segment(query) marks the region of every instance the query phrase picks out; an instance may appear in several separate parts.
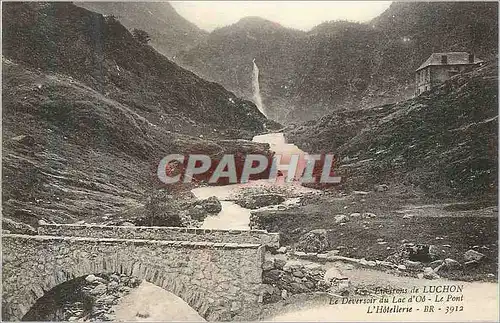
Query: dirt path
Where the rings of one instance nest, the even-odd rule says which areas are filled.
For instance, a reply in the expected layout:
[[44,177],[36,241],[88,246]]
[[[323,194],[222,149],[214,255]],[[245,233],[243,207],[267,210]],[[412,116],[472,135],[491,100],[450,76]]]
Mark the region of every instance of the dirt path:
[[[317,322],[334,321],[390,321],[394,322],[409,321],[419,322],[424,321],[498,321],[499,306],[498,301],[498,284],[477,282],[470,283],[446,280],[430,280],[407,277],[401,277],[375,270],[356,268],[344,263],[331,263],[326,266],[334,266],[338,268],[346,275],[355,287],[375,287],[399,289],[406,289],[410,290],[415,287],[422,291],[425,286],[452,285],[463,285],[463,302],[435,302],[436,295],[445,296],[449,294],[458,295],[462,293],[424,294],[422,292],[416,294],[431,297],[431,301],[421,304],[415,303],[397,304],[401,306],[411,306],[413,309],[412,313],[396,313],[386,314],[368,313],[368,304],[341,304],[343,300],[339,299],[340,304],[329,304],[324,300],[322,304],[310,305],[305,309],[301,304],[293,304],[280,313],[269,317],[264,321],[313,321]],[[463,306],[463,311],[445,314],[447,306]],[[424,312],[424,305],[434,305],[434,313]],[[350,299],[363,299],[362,295]],[[394,306],[394,303],[386,304],[374,304]],[[407,298],[410,294],[404,294]]]

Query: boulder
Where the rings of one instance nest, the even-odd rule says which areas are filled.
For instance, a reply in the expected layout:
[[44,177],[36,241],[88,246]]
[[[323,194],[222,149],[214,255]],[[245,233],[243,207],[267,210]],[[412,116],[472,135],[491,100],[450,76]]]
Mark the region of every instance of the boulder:
[[446,258],[444,261],[446,268],[451,269],[453,269],[461,267],[461,264],[457,261],[453,259],[450,258]]
[[337,287],[337,293],[342,294],[340,295],[347,296],[349,293],[350,285],[350,281],[345,279],[340,281]]
[[257,209],[266,206],[275,205],[283,203],[285,199],[282,195],[276,194],[266,193],[268,194],[258,194],[246,196],[235,202],[237,204],[245,208],[250,209]]
[[108,313],[104,314],[104,320],[107,321],[115,321],[116,319],[116,315],[111,313]]
[[222,209],[222,206],[220,201],[214,196],[213,196],[206,199],[198,201],[195,202],[194,205],[199,206],[205,211],[211,214],[215,214],[219,213]]
[[278,288],[274,286],[268,284],[264,284],[263,287],[262,298],[263,296],[263,304],[275,303],[276,302],[280,301],[282,297],[282,291]]
[[294,294],[305,293],[303,292],[308,292],[309,290],[305,284],[297,282],[291,282],[289,286],[289,291]]
[[282,253],[283,254],[287,252],[287,248],[286,246],[282,246],[284,247],[280,247],[279,250],[278,248],[276,252],[278,253]]
[[287,263],[283,266],[283,270],[287,272],[292,272],[296,270],[301,269],[303,268],[303,264],[299,261],[294,260],[290,260],[286,262]]
[[434,245],[429,245],[429,249],[428,252],[429,256],[432,260],[441,259],[446,257],[446,251]]
[[335,220],[336,225],[337,224],[342,223],[349,221],[349,217],[345,215],[341,214],[339,214],[334,216]]
[[41,220],[38,220],[38,225],[42,226],[44,225],[48,225],[49,223],[43,219],[39,219]]
[[183,222],[181,218],[181,213],[182,205],[179,199],[174,198],[168,191],[161,189],[148,194],[143,209],[139,212],[134,212],[126,218],[134,220],[128,220],[138,226],[183,226]]
[[304,269],[309,275],[316,276],[323,276],[325,272],[325,270],[323,266],[317,263],[310,263],[304,265]]
[[283,273],[283,272],[277,269],[274,269],[270,270],[263,272],[262,276],[263,280],[264,283],[273,284],[274,284],[279,281]]
[[429,263],[429,267],[433,268],[433,269],[441,265],[444,261],[442,260],[434,260],[436,261],[431,261],[433,262]]
[[110,280],[118,282],[120,281],[120,277],[119,276],[115,274],[111,274],[109,278],[110,278]]
[[430,267],[426,267],[425,269],[424,267],[423,277],[427,279],[438,279],[441,277]]
[[89,283],[92,283],[97,280],[97,277],[95,275],[91,274],[89,275],[84,279]]
[[111,291],[118,289],[119,285],[117,281],[113,281],[109,283],[108,286],[108,290],[113,290]]
[[296,257],[303,258],[304,258],[308,255],[307,254],[306,252],[299,251],[297,251],[293,253]]
[[311,281],[308,280],[304,282],[305,285],[308,289],[313,290],[315,287],[315,283]]
[[114,303],[116,298],[112,295],[104,295],[99,298],[98,299],[97,301],[105,304],[110,305]]
[[364,258],[363,258],[359,260],[359,264],[363,266],[368,266],[368,261]]
[[466,261],[464,264],[465,267],[469,269],[472,268],[477,267],[480,263],[479,261],[473,260],[469,260],[471,261]]
[[313,230],[303,235],[299,240],[296,246],[296,249],[306,252],[313,252],[320,253],[329,248],[329,246],[327,230],[323,229],[316,229],[318,230]]
[[123,226],[135,226],[133,223],[129,222],[124,222],[119,225]]
[[381,184],[379,185],[375,185],[374,187],[374,191],[379,192],[384,192],[388,190],[389,188],[389,186],[385,184]]
[[333,281],[340,280],[344,280],[349,279],[344,275],[343,275],[341,271],[338,268],[334,267],[329,267],[331,268],[327,269],[324,275],[324,281],[328,283],[330,283]]
[[269,270],[274,269],[275,265],[275,260],[273,259],[267,259],[269,260],[265,260],[262,265],[262,270]]
[[482,260],[485,256],[485,255],[481,253],[471,249],[464,253],[464,258],[467,262],[471,261],[475,261],[478,262]]
[[421,262],[415,261],[406,260],[404,263],[405,267],[411,270],[421,270],[423,268],[423,264]]
[[94,281],[94,283],[99,284],[107,284],[108,282],[107,280],[101,277],[97,276],[96,277]]
[[192,219],[198,221],[204,221],[204,219],[208,216],[208,212],[207,211],[203,209],[203,207],[199,205],[196,205],[188,209],[188,216]]
[[11,140],[12,142],[25,146],[32,147],[32,146],[36,145],[36,140],[33,136],[29,135],[18,135],[20,136],[12,137]]
[[283,269],[284,265],[285,267],[286,262],[286,261],[287,260],[283,259],[276,258],[274,262],[274,264],[275,268],[279,269]]
[[436,273],[439,273],[442,269],[446,269],[446,264],[443,262],[442,264],[432,270]]
[[300,269],[296,269],[292,271],[292,275],[295,277],[301,278],[306,276],[305,275],[304,272]]
[[428,262],[436,259],[436,255],[432,253],[433,246],[425,245],[421,244],[405,243],[400,246],[397,252],[387,258],[387,261],[390,261],[394,263],[401,263],[407,260],[418,262]]
[[93,295],[99,295],[104,294],[107,290],[107,286],[104,284],[99,284],[93,288],[90,292]]

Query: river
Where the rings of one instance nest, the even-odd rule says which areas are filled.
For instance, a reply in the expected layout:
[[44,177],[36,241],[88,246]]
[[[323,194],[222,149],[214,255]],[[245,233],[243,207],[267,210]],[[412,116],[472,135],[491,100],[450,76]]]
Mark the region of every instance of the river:
[[[175,295],[144,281],[140,286],[131,293],[123,298],[115,308],[116,319],[122,321],[205,321],[191,307]],[[299,201],[295,196],[305,192],[315,191],[304,187],[296,182],[286,183],[281,175],[276,183],[265,180],[258,180],[243,184],[236,184],[221,186],[200,187],[192,190],[193,194],[200,199],[205,199],[214,195],[221,201],[222,209],[217,215],[207,217],[202,224],[202,228],[219,229],[239,229],[248,230],[250,221],[250,210],[242,207],[227,199],[233,199],[236,194],[246,189],[259,189],[266,190],[277,186],[287,190],[289,197],[283,204],[292,204]],[[287,144],[282,133],[272,133],[254,137],[253,141],[269,144],[272,151],[282,156],[280,163],[285,166],[289,163],[291,154],[305,155],[296,145]],[[147,314],[147,318],[136,316],[137,312]],[[303,170],[298,168],[296,175]]]
[[[365,305],[337,305],[321,304],[305,306],[301,304],[291,304],[266,319],[266,321],[389,321],[397,322],[402,321],[498,321],[498,290],[498,284],[474,282],[470,283],[460,282],[454,282],[464,285],[465,304],[463,311],[445,315],[443,310],[432,313],[416,312],[410,315],[401,313],[393,314],[368,314]],[[289,197],[284,204],[292,204],[297,202],[297,198],[292,197],[305,192],[315,191],[304,187],[297,182],[285,183],[282,177],[278,181],[273,183],[266,180],[258,180],[243,184],[237,184],[222,186],[202,187],[192,190],[193,194],[201,200],[215,195],[221,201],[222,209],[218,215],[206,217],[202,228],[221,229],[249,229],[250,217],[250,210],[242,207],[229,200],[234,198],[238,193],[249,188],[265,191],[273,187],[285,188],[289,193]],[[139,311],[147,311],[149,316],[146,321],[199,321],[204,320],[185,303],[176,296],[162,289],[143,281],[141,287],[126,297],[116,308],[117,318],[128,321],[134,321],[138,320],[135,314]],[[367,285],[384,286],[389,285],[394,288],[410,288],[414,286],[449,284],[453,282],[446,280],[429,280],[395,276],[381,271],[356,268],[350,268],[348,273],[349,279]],[[269,149],[282,156],[281,163],[286,165],[290,160],[291,154],[308,155],[294,145],[286,143],[283,133],[272,133],[254,137],[253,141],[271,144]],[[301,173],[302,169],[298,169],[296,174]],[[463,305],[451,303],[445,305]]]
[[[257,180],[242,184],[235,184],[222,186],[200,187],[192,190],[193,194],[200,199],[205,199],[212,196],[216,197],[221,201],[222,209],[220,213],[216,215],[207,217],[203,223],[202,228],[219,229],[249,229],[250,215],[251,210],[242,207],[227,199],[233,199],[242,191],[246,189],[254,189],[258,188],[264,191],[273,187],[282,189],[287,191],[290,197],[284,204],[292,204],[297,201],[296,196],[302,193],[315,191],[304,187],[297,182],[286,183],[284,178],[287,174],[286,169],[293,154],[301,156],[305,158],[306,154],[295,145],[286,143],[283,133],[271,133],[253,137],[253,142],[268,143],[271,151],[275,152],[275,154],[281,156],[280,164],[283,165],[283,176],[279,176],[275,182],[271,182],[267,180]],[[302,173],[304,165],[299,165],[295,174],[296,177]]]

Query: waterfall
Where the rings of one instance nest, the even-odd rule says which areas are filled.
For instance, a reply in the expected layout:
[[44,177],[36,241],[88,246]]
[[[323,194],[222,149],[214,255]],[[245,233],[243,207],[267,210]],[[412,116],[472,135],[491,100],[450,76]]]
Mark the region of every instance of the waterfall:
[[253,75],[252,79],[253,97],[254,102],[256,105],[258,109],[263,115],[267,117],[264,107],[262,103],[262,98],[261,98],[259,82],[259,70],[255,62],[255,57],[253,60]]

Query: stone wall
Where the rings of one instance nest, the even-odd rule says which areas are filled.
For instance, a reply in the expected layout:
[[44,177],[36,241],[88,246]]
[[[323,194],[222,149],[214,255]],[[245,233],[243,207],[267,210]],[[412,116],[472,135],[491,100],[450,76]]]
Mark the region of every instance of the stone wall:
[[279,233],[269,233],[264,230],[224,230],[178,227],[147,227],[125,226],[85,225],[57,224],[47,224],[38,227],[38,235],[63,236],[73,236],[99,238],[113,238],[136,239],[159,240],[167,240],[224,243],[252,243],[265,245],[269,247],[279,248]]
[[325,274],[325,270],[321,265],[310,262],[306,263],[299,261],[276,258],[266,259],[263,265],[263,281],[264,285],[263,300],[264,304],[277,302],[290,296],[296,294],[320,291],[324,292],[328,290],[330,285],[325,282],[324,278]]
[[3,274],[2,320],[20,320],[39,297],[43,296],[45,292],[66,281],[93,273],[109,273],[116,272],[139,277],[164,288],[181,298],[208,320],[229,320],[235,316],[241,317],[245,313],[253,313],[262,300],[262,267],[264,256],[264,247],[259,244],[244,244],[201,242],[163,241],[154,240],[77,237],[34,236],[7,234],[2,237],[3,255]]

